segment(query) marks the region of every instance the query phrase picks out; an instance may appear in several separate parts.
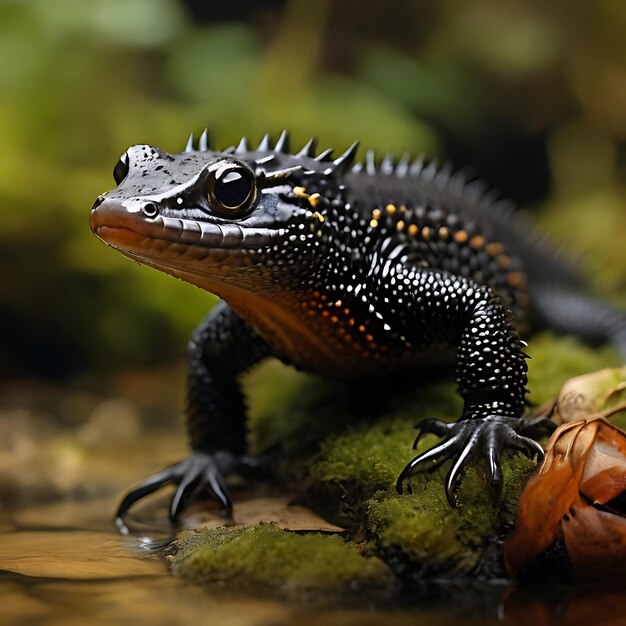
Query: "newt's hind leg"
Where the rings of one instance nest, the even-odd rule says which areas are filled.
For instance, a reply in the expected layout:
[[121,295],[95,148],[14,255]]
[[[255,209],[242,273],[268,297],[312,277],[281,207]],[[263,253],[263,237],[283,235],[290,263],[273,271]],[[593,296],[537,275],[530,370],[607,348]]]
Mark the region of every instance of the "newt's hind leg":
[[579,292],[571,288],[562,287],[549,283],[539,283],[529,286],[534,315],[539,323],[563,334],[572,334],[592,343],[612,343],[619,353],[622,361],[626,363],[626,312],[618,309],[605,301]]

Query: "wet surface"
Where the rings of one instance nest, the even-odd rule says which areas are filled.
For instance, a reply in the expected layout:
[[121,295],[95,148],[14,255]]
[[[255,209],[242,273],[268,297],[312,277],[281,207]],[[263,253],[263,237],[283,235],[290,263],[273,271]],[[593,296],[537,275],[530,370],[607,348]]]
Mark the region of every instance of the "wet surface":
[[[87,501],[56,503],[39,506],[23,506],[4,516],[0,542],[0,600],[3,604],[1,624],[39,624],[48,625],[82,623],[99,624],[139,623],[164,624],[188,624],[203,623],[210,617],[212,623],[252,625],[289,624],[415,624],[427,618],[429,624],[455,624],[458,620],[439,611],[433,614],[415,607],[403,608],[388,599],[373,600],[366,596],[352,598],[348,606],[331,606],[321,598],[280,600],[230,594],[227,582],[210,589],[188,585],[171,575],[159,552],[142,549],[139,537],[122,537],[115,533],[108,518],[116,499],[96,499]],[[467,623],[496,623],[491,619],[477,619]]]
[[[356,593],[349,599],[310,597],[284,598],[234,594],[226,581],[208,588],[190,585],[172,575],[160,550],[148,549],[140,534],[123,537],[116,533],[111,516],[121,495],[132,483],[185,455],[183,430],[176,422],[144,421],[150,410],[142,402],[145,387],[138,385],[134,395],[125,391],[132,400],[104,400],[83,394],[61,395],[63,404],[48,412],[33,404],[19,409],[5,405],[0,414],[0,624],[52,625],[149,623],[153,625],[212,623],[225,625],[401,624],[467,625],[478,624],[622,624],[626,601],[620,585],[615,592],[604,586],[575,593],[567,584],[553,590],[514,590],[500,583],[469,580],[430,583],[411,590],[394,591],[380,597]],[[273,498],[242,503],[240,522],[256,523],[266,509],[287,527],[316,528],[317,519],[285,517],[286,500]],[[164,516],[167,493],[148,505],[132,515],[150,523]],[[188,523],[207,523],[207,516],[196,511],[186,518]],[[162,523],[153,538],[167,540],[169,528]],[[151,383],[158,389],[158,378]]]

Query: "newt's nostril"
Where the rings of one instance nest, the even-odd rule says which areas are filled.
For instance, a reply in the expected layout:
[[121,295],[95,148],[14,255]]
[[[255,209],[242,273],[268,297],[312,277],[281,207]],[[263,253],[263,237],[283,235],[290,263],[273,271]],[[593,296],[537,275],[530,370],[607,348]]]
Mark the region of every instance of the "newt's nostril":
[[147,202],[142,206],[142,210],[145,215],[150,218],[153,218],[157,216],[159,212],[159,208],[157,204],[152,202]]

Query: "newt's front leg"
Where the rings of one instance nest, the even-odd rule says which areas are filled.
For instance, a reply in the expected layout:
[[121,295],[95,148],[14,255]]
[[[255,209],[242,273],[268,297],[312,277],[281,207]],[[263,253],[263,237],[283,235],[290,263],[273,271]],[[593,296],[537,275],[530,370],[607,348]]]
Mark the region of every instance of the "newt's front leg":
[[269,355],[269,349],[264,341],[224,303],[219,303],[195,330],[189,343],[186,423],[192,453],[188,458],[161,471],[140,483],[124,497],[116,513],[116,524],[121,533],[127,534],[129,530],[124,520],[125,514],[135,502],[168,484],[176,484],[177,488],[170,505],[170,520],[174,522],[196,492],[206,490],[219,500],[226,509],[232,508],[224,478],[227,474],[253,462],[245,456],[246,443],[245,411],[243,398],[235,376]]
[[399,264],[387,270],[393,278],[389,283],[406,286],[410,313],[406,323],[414,326],[413,334],[408,327],[405,334],[410,340],[412,334],[416,341],[447,342],[457,346],[457,381],[464,404],[462,415],[456,423],[447,423],[436,420],[424,420],[420,426],[423,432],[429,432],[445,437],[443,442],[413,459],[404,469],[397,480],[397,491],[402,492],[403,481],[418,472],[436,468],[449,459],[453,461],[445,486],[448,501],[455,507],[454,488],[459,477],[466,466],[480,456],[485,459],[489,484],[493,487],[500,486],[502,479],[500,456],[505,447],[516,449],[531,457],[544,455],[541,446],[533,440],[520,434],[536,424],[521,416],[525,405],[527,367],[522,343],[510,322],[510,315],[503,306],[495,291],[466,278],[435,270],[408,268]]

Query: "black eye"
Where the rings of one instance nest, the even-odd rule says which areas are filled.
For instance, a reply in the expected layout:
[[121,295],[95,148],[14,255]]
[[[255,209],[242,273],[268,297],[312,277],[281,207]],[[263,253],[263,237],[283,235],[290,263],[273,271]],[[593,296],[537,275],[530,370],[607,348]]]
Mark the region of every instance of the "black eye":
[[116,183],[118,185],[124,180],[127,175],[129,170],[128,156],[125,152],[120,158],[113,170],[113,176]]
[[237,210],[243,208],[253,196],[254,186],[251,173],[240,167],[224,170],[217,175],[215,180],[213,192],[216,199],[224,209]]

